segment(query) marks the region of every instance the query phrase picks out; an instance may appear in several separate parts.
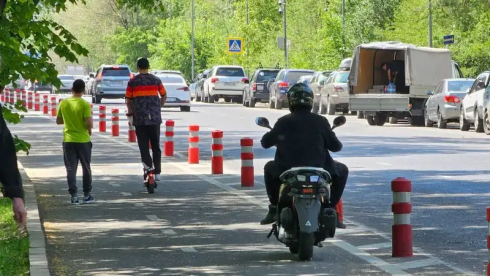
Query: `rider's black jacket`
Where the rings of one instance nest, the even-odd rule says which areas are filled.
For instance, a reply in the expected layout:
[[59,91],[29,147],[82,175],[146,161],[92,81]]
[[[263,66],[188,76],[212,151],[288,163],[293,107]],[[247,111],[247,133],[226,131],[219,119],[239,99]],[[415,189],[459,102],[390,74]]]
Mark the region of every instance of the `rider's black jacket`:
[[14,198],[17,197],[23,197],[22,180],[18,169],[16,151],[14,142],[11,134],[9,130],[3,117],[2,111],[2,107],[0,104],[0,183],[3,184],[3,191],[6,197]]
[[274,162],[279,174],[293,167],[308,166],[325,168],[334,178],[338,175],[335,168],[333,159],[330,155],[329,151],[336,152],[340,151],[343,145],[338,139],[333,131],[327,119],[319,114],[312,113],[308,110],[298,110],[282,117],[278,119],[272,130],[263,136],[261,142],[262,147],[269,148],[275,145],[277,146]]

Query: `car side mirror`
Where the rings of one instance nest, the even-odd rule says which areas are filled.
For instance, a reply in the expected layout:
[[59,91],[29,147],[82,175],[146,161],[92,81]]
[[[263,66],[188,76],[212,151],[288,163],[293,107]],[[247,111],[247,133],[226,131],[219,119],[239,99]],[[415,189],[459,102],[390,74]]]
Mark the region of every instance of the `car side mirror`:
[[264,117],[257,117],[255,120],[256,124],[259,126],[271,129],[268,119]]
[[203,74],[203,78],[205,79],[209,77],[208,76],[207,74]]
[[336,117],[333,121],[333,126],[335,127],[339,127],[345,124],[346,122],[346,117],[342,115],[343,116],[340,116]]

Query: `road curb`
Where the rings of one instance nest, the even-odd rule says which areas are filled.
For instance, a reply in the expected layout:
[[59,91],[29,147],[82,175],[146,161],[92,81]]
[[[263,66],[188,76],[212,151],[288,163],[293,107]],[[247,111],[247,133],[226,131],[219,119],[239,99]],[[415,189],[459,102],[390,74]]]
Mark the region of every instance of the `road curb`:
[[18,162],[19,171],[23,180],[23,186],[25,194],[25,202],[27,213],[27,230],[29,234],[30,247],[29,250],[30,274],[32,276],[50,276],[46,252],[45,237],[40,218],[36,195],[34,186],[24,169],[24,168],[20,162]]

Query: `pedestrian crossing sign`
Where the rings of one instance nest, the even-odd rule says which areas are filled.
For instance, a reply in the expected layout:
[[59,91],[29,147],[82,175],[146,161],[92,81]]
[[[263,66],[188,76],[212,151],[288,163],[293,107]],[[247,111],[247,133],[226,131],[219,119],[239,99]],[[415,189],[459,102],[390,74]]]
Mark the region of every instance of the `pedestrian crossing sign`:
[[230,36],[227,40],[227,53],[230,54],[242,54],[243,52],[243,38],[231,37]]

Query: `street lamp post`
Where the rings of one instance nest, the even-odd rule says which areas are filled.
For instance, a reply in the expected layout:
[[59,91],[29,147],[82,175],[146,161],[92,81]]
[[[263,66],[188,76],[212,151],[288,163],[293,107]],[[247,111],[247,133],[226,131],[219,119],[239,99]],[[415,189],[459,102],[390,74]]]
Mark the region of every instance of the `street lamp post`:
[[279,4],[280,8],[279,7],[279,12],[283,14],[283,19],[284,39],[284,43],[285,63],[285,68],[288,68],[288,63],[289,55],[288,57],[289,52],[287,40],[287,28],[286,9],[286,0],[279,0]]
[[345,0],[342,0],[342,37],[343,45],[345,45]]
[[194,80],[195,74],[195,61],[194,42],[194,0],[191,0],[191,48],[192,70],[191,68],[192,72],[191,74],[192,76],[192,80]]
[[428,0],[428,21],[429,19],[428,25],[429,47],[433,48],[432,47],[432,19],[431,4],[431,0]]
[[[246,46],[246,59],[247,75],[251,74],[250,73],[249,68],[249,48],[250,47]],[[246,0],[246,20],[247,28],[249,24],[249,0]],[[247,38],[247,44],[248,42],[248,36]],[[248,31],[248,27],[247,29]]]

